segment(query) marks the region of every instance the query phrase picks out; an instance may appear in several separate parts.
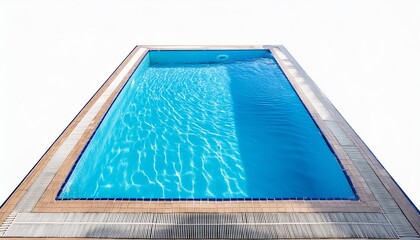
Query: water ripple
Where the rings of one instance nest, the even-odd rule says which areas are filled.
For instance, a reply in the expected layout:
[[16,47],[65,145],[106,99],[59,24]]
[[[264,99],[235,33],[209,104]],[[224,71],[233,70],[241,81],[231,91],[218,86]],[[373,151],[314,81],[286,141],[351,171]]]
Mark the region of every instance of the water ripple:
[[[124,198],[223,198],[268,197],[272,193],[282,196],[290,193],[313,192],[310,188],[316,188],[318,183],[312,174],[304,174],[315,169],[320,170],[320,175],[329,177],[312,160],[312,156],[319,155],[318,162],[328,159],[324,153],[311,150],[304,152],[311,144],[320,149],[320,143],[311,139],[311,134],[321,136],[317,130],[308,130],[311,119],[300,104],[299,100],[285,78],[281,79],[281,72],[272,59],[264,58],[247,61],[241,61],[224,64],[202,64],[153,66],[143,69],[130,80],[107,114],[82,156],[62,193],[61,197]],[[301,185],[302,179],[312,184]]]

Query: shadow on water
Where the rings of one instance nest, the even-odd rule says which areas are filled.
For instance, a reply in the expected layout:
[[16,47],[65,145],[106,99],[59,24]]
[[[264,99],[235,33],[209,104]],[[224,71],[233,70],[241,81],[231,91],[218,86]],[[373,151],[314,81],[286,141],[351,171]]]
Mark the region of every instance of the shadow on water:
[[[285,149],[288,140],[296,136],[280,137],[288,134],[281,125],[288,121],[292,112],[287,112],[281,113],[277,110],[282,107],[282,104],[294,104],[291,102],[282,102],[282,99],[277,97],[281,93],[275,92],[284,89],[275,71],[273,72],[272,60],[268,58],[262,63],[270,65],[268,67],[258,62],[249,62],[253,67],[246,68],[232,64],[226,65],[229,75],[233,76],[230,83],[230,89],[233,103],[235,123],[241,158],[245,168],[248,192],[251,198],[273,198],[288,194],[291,187],[295,189],[298,187],[293,185],[296,177],[300,175],[298,170],[287,164],[280,166],[280,163],[285,160],[281,154],[274,153],[285,152],[292,155],[294,149]],[[282,181],[286,175],[289,182]],[[255,77],[257,74],[265,77]],[[276,186],[275,190],[272,186]]]
[[226,70],[231,77],[230,88],[233,104],[236,132],[239,144],[240,155],[245,169],[249,198],[327,198],[331,197],[346,198],[355,197],[336,159],[323,138],[319,130],[279,66],[271,56],[254,60],[249,60],[242,63],[226,64]]

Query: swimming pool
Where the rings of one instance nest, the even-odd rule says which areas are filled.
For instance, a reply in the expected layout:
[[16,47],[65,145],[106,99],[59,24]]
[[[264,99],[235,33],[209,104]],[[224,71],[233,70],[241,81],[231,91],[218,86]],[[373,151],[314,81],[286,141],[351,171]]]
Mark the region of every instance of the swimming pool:
[[270,52],[266,50],[201,50],[175,51],[165,50],[161,51],[149,51],[130,78],[109,110],[77,161],[58,194],[58,199],[165,199],[169,200],[202,199],[224,200],[229,199],[357,199],[338,161],[319,130]]

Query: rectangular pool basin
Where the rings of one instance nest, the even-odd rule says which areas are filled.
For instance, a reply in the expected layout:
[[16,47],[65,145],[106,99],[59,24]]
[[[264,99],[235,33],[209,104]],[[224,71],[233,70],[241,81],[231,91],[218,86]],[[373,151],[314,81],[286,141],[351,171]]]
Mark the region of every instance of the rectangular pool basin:
[[151,50],[145,56],[120,92],[73,167],[58,194],[57,199],[116,199],[139,200],[204,200],[277,199],[334,199],[357,200],[357,196],[337,158],[314,121],[269,50]]

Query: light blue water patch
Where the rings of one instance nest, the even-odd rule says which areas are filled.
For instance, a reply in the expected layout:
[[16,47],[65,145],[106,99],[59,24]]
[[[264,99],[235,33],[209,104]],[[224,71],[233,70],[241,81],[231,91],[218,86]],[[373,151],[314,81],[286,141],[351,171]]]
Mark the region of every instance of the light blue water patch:
[[189,199],[272,198],[336,198],[355,199],[354,194],[340,166],[308,113],[279,67],[267,51],[151,51],[129,80],[98,128],[63,187],[59,197],[65,199],[78,198]]

